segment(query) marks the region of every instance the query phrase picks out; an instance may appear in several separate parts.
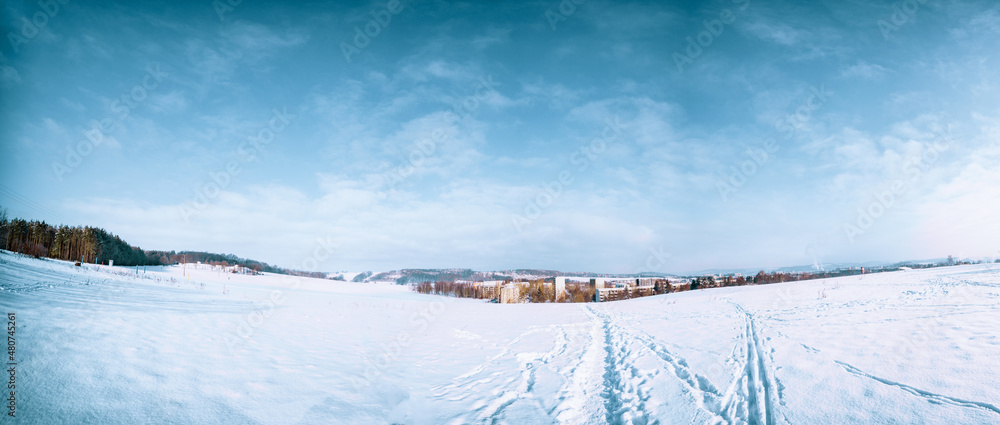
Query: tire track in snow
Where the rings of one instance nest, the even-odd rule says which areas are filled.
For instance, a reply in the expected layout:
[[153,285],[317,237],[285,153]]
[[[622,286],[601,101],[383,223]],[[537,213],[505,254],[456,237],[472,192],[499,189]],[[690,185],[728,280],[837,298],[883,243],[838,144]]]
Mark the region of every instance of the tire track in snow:
[[961,407],[982,409],[1000,415],[1000,408],[990,403],[972,401],[943,395],[923,390],[904,384],[869,374],[851,365],[835,359],[835,362],[845,369],[848,372],[860,377],[867,378],[888,386],[896,387],[906,392],[926,399],[930,402],[945,404]]

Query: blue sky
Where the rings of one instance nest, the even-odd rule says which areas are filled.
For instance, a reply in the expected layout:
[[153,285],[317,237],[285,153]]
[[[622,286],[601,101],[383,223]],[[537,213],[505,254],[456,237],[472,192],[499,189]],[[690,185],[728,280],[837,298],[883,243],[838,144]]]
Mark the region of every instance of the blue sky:
[[707,268],[756,267],[956,256],[1000,257],[1000,5],[990,1],[800,2],[726,0],[711,2],[423,2],[240,2],[207,1],[161,4],[154,2],[4,2],[0,71],[0,202],[13,216],[103,227],[144,248],[228,252],[285,266],[328,271],[435,267],[528,268],[607,272],[682,272]]

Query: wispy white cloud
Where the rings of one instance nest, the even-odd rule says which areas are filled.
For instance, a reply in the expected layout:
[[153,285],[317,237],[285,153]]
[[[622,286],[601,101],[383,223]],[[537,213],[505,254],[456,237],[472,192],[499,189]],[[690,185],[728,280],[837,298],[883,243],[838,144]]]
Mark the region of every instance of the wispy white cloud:
[[804,32],[794,28],[787,24],[781,23],[769,23],[761,20],[757,20],[743,27],[749,32],[760,39],[786,46],[793,46],[803,42],[806,36]]
[[844,69],[841,75],[849,78],[854,77],[873,80],[882,78],[889,71],[881,65],[868,63],[867,62],[859,61],[859,62]]

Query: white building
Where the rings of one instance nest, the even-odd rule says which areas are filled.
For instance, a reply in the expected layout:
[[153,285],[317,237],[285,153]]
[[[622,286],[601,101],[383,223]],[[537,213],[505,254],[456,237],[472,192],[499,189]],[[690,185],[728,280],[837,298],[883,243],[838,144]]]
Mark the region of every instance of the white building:
[[555,302],[564,302],[566,294],[565,295],[565,290],[566,276],[556,276],[555,279]]

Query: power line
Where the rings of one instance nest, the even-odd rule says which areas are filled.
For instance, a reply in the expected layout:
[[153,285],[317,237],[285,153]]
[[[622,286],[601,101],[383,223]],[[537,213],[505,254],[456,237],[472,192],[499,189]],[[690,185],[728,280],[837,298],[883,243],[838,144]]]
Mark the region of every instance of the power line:
[[34,201],[22,195],[5,185],[0,184],[0,193],[6,197],[42,214],[51,217],[64,221],[66,225],[72,225],[72,221],[66,217],[59,214],[54,211],[49,209],[42,204]]

